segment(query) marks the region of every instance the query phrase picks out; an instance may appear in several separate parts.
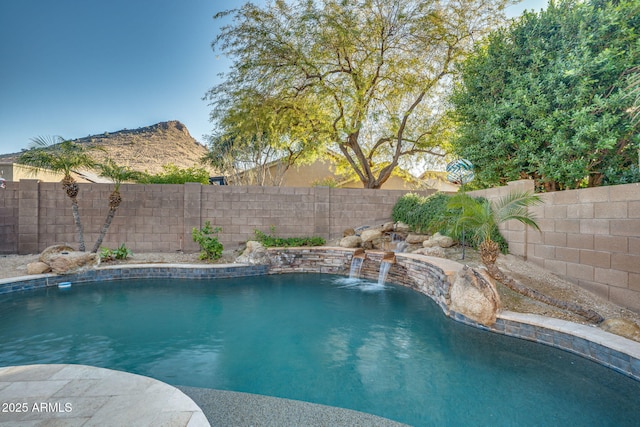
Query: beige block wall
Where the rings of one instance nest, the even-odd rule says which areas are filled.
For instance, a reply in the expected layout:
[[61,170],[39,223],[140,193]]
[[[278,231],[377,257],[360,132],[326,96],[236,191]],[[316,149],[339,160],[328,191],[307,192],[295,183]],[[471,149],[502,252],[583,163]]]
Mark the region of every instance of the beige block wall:
[[[200,250],[191,237],[192,229],[201,227],[208,219],[213,225],[223,228],[218,236],[225,247],[233,249],[253,237],[255,228],[268,233],[273,225],[277,235],[282,237],[305,236],[320,236],[328,240],[342,236],[344,228],[368,224],[382,223],[390,218],[393,205],[406,191],[383,190],[287,187],[217,186],[203,186],[199,184],[173,185],[153,185],[123,184],[120,189],[123,201],[102,244],[112,249],[123,243],[135,252],[172,252],[180,250],[194,252]],[[3,221],[0,231],[0,253],[37,253],[50,245],[64,243],[76,248],[77,242],[70,201],[57,183],[39,182],[35,180],[23,180],[18,183],[8,183],[8,189],[0,193],[0,217]],[[78,200],[87,251],[93,247],[108,212],[108,198],[113,186],[108,184],[80,184]]]
[[18,205],[19,187],[18,183],[10,182],[6,182],[6,188],[0,190],[0,253],[16,253],[18,241],[18,226],[19,228],[18,217],[19,207]]
[[[508,225],[505,234],[512,252],[565,278],[617,304],[640,311],[640,183],[581,189],[541,194],[544,204],[530,209],[537,217],[541,232],[528,228],[518,231],[515,225]],[[531,181],[515,181],[504,187],[470,193],[476,195],[482,195],[491,199],[498,197],[513,189],[533,189]]]

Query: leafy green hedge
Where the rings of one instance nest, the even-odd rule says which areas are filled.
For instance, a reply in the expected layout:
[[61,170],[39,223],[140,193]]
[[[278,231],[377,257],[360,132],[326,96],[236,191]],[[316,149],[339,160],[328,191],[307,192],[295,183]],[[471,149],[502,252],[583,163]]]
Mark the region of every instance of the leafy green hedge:
[[256,240],[266,247],[289,247],[312,246],[321,246],[326,243],[325,239],[318,237],[299,237],[283,238],[275,236],[275,229],[273,226],[269,235],[257,229],[254,230]]
[[[462,239],[462,234],[452,234],[450,224],[455,223],[456,216],[460,214],[459,210],[448,209],[447,204],[451,196],[439,192],[432,195],[425,197],[412,193],[408,193],[403,196],[397,201],[392,210],[392,218],[394,222],[402,221],[411,227],[414,231],[424,233],[432,233],[439,232],[450,236],[459,241]],[[508,253],[508,244],[497,228],[492,232],[491,239],[499,244],[500,248],[503,253]],[[473,233],[465,233],[468,244],[477,249],[480,242],[478,242],[470,238]]]
[[413,229],[418,232],[430,232],[441,231],[442,222],[448,210],[446,206],[449,198],[445,193],[436,193],[427,197],[420,196],[413,193],[408,193],[399,199],[392,209],[392,219],[396,222],[400,221],[406,223]]

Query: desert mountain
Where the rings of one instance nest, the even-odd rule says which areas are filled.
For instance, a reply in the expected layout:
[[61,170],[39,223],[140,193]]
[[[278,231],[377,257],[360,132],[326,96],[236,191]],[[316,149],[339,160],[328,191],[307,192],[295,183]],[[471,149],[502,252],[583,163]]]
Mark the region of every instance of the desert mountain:
[[[179,121],[166,121],[149,126],[131,130],[126,129],[115,132],[106,132],[100,135],[94,135],[73,140],[74,142],[102,148],[92,153],[98,162],[108,156],[121,165],[126,165],[135,170],[154,174],[162,171],[162,166],[171,163],[181,168],[196,167],[211,169],[201,165],[200,160],[207,152],[207,148],[195,140],[190,134],[186,126]],[[15,162],[20,153],[0,155],[0,162]]]

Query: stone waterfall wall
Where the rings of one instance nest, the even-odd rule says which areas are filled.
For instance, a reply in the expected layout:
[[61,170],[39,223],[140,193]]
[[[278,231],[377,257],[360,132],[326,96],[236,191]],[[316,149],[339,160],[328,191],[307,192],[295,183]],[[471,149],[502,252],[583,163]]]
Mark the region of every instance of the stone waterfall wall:
[[[450,315],[451,297],[451,287],[462,271],[464,266],[456,262],[438,258],[419,255],[399,253],[395,255],[395,263],[391,265],[387,278],[388,282],[404,285],[428,296],[438,304],[446,315]],[[353,249],[325,247],[315,247],[313,248],[272,248],[268,249],[271,264],[269,272],[273,274],[297,272],[315,272],[348,275],[352,259],[357,250]],[[377,281],[381,262],[385,252],[378,251],[367,251],[362,267],[360,277]]]

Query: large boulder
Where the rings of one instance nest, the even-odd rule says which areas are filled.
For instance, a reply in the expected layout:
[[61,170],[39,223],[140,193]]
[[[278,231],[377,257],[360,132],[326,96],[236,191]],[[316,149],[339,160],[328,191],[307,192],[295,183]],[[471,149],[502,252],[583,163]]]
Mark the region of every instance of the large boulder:
[[373,228],[371,229],[367,229],[361,232],[360,236],[362,240],[363,244],[365,242],[374,241],[382,238],[382,230],[378,228]]
[[58,257],[62,253],[67,253],[75,251],[73,248],[67,245],[54,245],[50,246],[43,250],[39,257],[39,261],[44,263],[49,264],[53,258]]
[[406,243],[411,244],[418,244],[422,245],[424,241],[428,240],[430,235],[414,233],[409,233],[405,239]]
[[411,253],[429,256],[439,257],[442,258],[446,258],[446,253],[443,248],[437,247],[438,246],[434,247],[420,248],[413,251]]
[[340,247],[349,248],[359,248],[362,242],[362,239],[358,236],[352,235],[354,236],[348,236],[344,237],[340,240],[339,245]]
[[380,248],[383,246],[383,234],[381,228],[370,228],[372,229],[367,229],[361,232],[360,236],[362,240],[361,246],[365,249],[369,249]]
[[269,264],[270,262],[267,250],[260,242],[256,241],[247,241],[246,248],[240,256],[236,258],[235,262],[237,263],[257,265],[255,264]]
[[343,231],[343,237],[352,236],[356,234],[355,230],[352,228],[348,228]]
[[487,326],[493,325],[496,321],[498,311],[501,305],[500,298],[495,285],[488,275],[480,271],[464,266],[453,283],[450,293],[451,302],[450,309],[461,314],[474,321]]
[[94,267],[98,265],[100,260],[99,257],[96,253],[92,253],[73,251],[61,251],[58,255],[50,255],[48,264],[53,272],[61,275],[77,273]]
[[630,320],[622,318],[608,318],[598,326],[604,330],[623,337],[640,342],[640,327],[634,322]]
[[448,248],[454,246],[455,242],[451,237],[443,235],[439,233],[435,233],[430,239],[423,241],[423,247],[435,247],[437,246],[443,248]]
[[382,232],[385,233],[393,232],[395,229],[395,224],[392,222],[387,222],[382,225]]
[[401,222],[397,222],[395,225],[395,231],[399,233],[404,233],[406,234],[410,232],[410,226],[405,223]]
[[36,275],[51,272],[51,269],[49,265],[43,262],[39,261],[27,264],[27,274],[30,275]]

